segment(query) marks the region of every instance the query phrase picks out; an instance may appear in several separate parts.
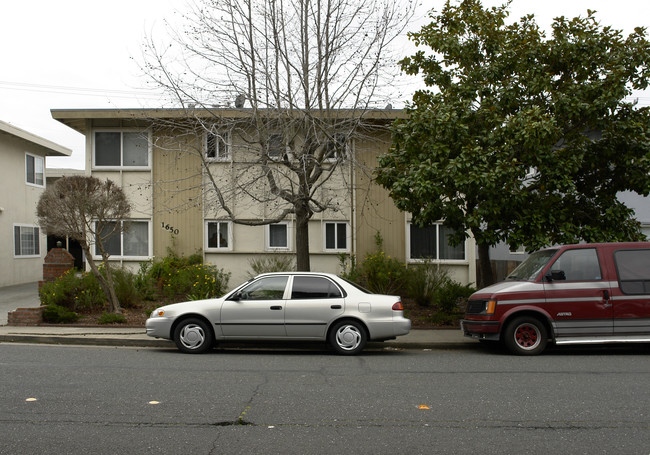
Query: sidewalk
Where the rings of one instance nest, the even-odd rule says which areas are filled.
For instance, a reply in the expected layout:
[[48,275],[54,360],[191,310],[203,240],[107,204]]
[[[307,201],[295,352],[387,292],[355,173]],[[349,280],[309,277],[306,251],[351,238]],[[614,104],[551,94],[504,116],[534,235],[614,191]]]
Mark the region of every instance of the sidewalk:
[[[151,347],[176,348],[172,341],[152,338],[147,336],[144,328],[88,327],[64,326],[6,326],[0,326],[0,343],[5,342],[52,344],[111,346]],[[413,330],[407,335],[381,343],[369,342],[368,348],[415,349],[419,350],[428,349],[455,349],[471,347],[477,342],[463,336],[460,330],[441,330]],[[263,347],[266,342],[262,341],[256,344],[250,343],[246,345],[253,347],[258,346]],[[242,343],[227,342],[227,346],[242,345]],[[287,341],[286,346],[296,346]]]

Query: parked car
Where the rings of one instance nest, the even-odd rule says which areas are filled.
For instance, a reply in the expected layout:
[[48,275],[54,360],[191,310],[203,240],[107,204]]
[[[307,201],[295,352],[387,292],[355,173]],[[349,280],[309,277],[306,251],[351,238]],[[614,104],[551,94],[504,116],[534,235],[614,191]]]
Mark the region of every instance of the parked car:
[[650,342],[650,242],[634,243],[619,243],[568,245],[540,250],[532,254],[524,261],[502,282],[478,291],[470,297],[461,327],[465,335],[480,340],[501,340],[512,353],[523,355],[534,355],[543,352],[549,341],[557,344],[574,344]]
[[411,321],[403,317],[403,307],[400,297],[372,294],[358,286],[335,275],[320,273],[272,273],[257,276],[220,298],[178,303],[156,308],[146,322],[147,335],[158,338],[173,339],[179,350],[188,353],[201,353],[207,351],[218,341],[245,340],[326,340],[337,353],[351,355],[362,352],[368,340],[381,341],[410,333]]

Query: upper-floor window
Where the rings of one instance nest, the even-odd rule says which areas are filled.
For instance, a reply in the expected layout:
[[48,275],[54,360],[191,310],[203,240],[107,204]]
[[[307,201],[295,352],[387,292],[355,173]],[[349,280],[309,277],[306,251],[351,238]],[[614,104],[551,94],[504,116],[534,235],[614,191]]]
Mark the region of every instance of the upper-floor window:
[[325,250],[344,251],[348,249],[348,222],[324,222]]
[[232,223],[228,221],[206,221],[206,251],[217,250],[232,250]]
[[348,147],[348,140],[346,134],[342,133],[335,133],[330,141],[328,141],[327,146],[326,152],[324,158],[330,161],[335,161],[343,158],[346,156]]
[[422,227],[409,223],[408,235],[409,251],[409,259],[414,260],[465,260],[465,242],[455,246],[449,244],[449,236],[454,234],[454,230],[448,227],[438,223]]
[[123,167],[127,168],[144,167],[149,167],[149,140],[148,133],[141,131],[95,131],[94,136],[94,167]]
[[267,149],[267,153],[270,158],[275,159],[282,159],[286,152],[286,147],[283,140],[283,136],[280,134],[272,134],[268,136]]
[[230,159],[229,133],[225,132],[221,132],[213,133],[211,132],[206,134],[206,159],[210,161],[225,161]]
[[[99,234],[104,238],[103,246],[107,253],[114,257],[149,257],[149,240],[150,230],[148,221],[125,220],[120,223],[124,224],[122,230],[118,229],[117,222],[110,222],[105,224]],[[95,254],[99,256],[101,253],[97,245],[95,245]]]
[[44,159],[43,157],[30,154],[26,154],[26,167],[25,165],[26,173],[26,183],[39,186],[44,186]]
[[35,226],[23,225],[14,225],[14,257],[36,257],[40,256],[40,239],[39,228]]

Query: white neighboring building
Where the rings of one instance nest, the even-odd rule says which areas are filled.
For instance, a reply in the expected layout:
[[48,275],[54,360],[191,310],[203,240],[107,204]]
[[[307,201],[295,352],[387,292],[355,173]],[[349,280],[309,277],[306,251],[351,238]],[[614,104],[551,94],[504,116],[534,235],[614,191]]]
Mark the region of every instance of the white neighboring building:
[[0,121],[0,158],[2,162],[0,169],[0,232],[2,240],[0,244],[0,287],[38,281],[42,279],[42,270],[43,260],[47,252],[46,237],[38,225],[36,215],[36,205],[46,186],[45,167],[45,156],[70,156],[73,151],[69,149],[4,122]]

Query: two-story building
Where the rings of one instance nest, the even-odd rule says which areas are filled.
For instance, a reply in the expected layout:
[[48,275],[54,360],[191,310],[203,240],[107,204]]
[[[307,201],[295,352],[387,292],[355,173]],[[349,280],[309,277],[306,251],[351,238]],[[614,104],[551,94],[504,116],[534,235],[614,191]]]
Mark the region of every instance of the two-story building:
[[[274,254],[294,254],[296,247],[296,217],[290,214],[280,220],[274,220],[279,211],[277,202],[271,196],[268,180],[260,176],[258,163],[248,155],[255,153],[246,132],[231,126],[251,114],[244,109],[226,109],[193,112],[203,125],[199,132],[182,127],[188,112],[178,109],[102,109],[98,110],[52,110],[52,117],[84,135],[86,142],[86,174],[116,182],[125,190],[133,207],[129,230],[111,245],[112,259],[127,266],[166,255],[169,249],[180,255],[202,254],[205,261],[231,271],[233,283],[242,280],[250,270],[250,259],[267,257]],[[475,247],[471,239],[457,247],[450,247],[446,241],[447,230],[442,223],[422,228],[411,225],[409,216],[396,208],[384,189],[373,183],[372,174],[379,156],[387,151],[390,144],[390,135],[385,127],[404,112],[393,110],[366,112],[366,117],[377,126],[361,134],[349,136],[345,149],[349,156],[330,171],[328,177],[314,189],[316,196],[333,208],[314,214],[309,223],[309,245],[311,270],[339,273],[341,254],[354,255],[359,259],[374,251],[376,234],[381,234],[385,253],[407,263],[414,263],[427,258],[448,267],[453,278],[464,283],[476,282]],[[272,134],[267,145],[267,157],[280,159],[285,152],[280,147],[275,151]],[[228,119],[222,125],[214,119]],[[275,222],[261,225],[257,223],[270,220]],[[222,193],[213,191],[217,185]],[[224,201],[230,211],[224,210]]]
[[38,226],[36,215],[36,208],[38,201],[46,186],[45,169],[45,156],[71,156],[71,150],[0,120],[0,155],[2,162],[0,169],[0,231],[7,241],[0,242],[0,287],[37,281],[42,279],[43,258],[47,252],[44,234]]

